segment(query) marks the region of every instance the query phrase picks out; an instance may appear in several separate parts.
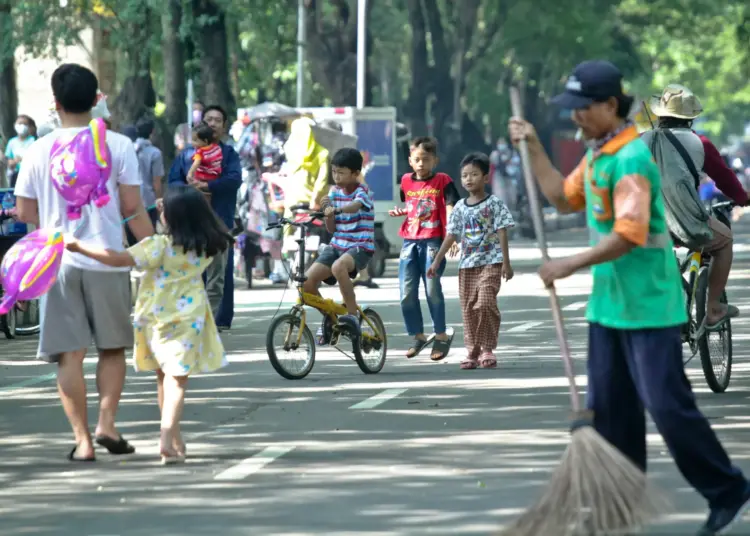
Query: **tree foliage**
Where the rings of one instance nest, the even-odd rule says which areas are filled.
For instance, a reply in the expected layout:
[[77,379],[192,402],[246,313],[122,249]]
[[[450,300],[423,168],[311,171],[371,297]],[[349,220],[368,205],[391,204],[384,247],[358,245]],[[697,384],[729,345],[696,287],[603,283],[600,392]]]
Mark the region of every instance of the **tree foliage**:
[[[441,137],[444,146],[478,146],[503,132],[509,111],[507,92],[510,83],[524,82],[526,115],[551,128],[559,116],[547,103],[574,64],[593,57],[612,59],[626,72],[629,89],[645,98],[670,82],[681,82],[697,92],[707,110],[705,128],[717,135],[741,131],[750,106],[750,6],[743,0],[560,0],[551,3],[525,0],[372,0],[368,1],[368,104],[396,106],[401,120],[411,125],[414,133],[430,131]],[[270,99],[294,105],[297,71],[297,0],[69,0],[64,8],[59,1],[5,0],[11,4],[15,32],[3,32],[0,51],[7,59],[8,51],[21,44],[29,55],[54,55],[60,46],[78,43],[82,29],[97,28],[117,62],[112,83],[119,90],[118,111],[128,122],[152,107],[156,99],[166,102],[169,125],[184,117],[185,78],[192,77],[203,100],[215,100],[230,109]],[[354,105],[356,92],[357,0],[307,0],[306,105]]]

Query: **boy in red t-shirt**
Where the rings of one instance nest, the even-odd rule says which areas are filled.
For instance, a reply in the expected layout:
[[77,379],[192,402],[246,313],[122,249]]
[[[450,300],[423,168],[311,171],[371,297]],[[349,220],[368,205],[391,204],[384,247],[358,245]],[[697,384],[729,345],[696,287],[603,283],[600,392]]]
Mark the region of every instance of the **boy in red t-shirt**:
[[193,130],[192,144],[195,150],[193,157],[193,163],[188,173],[188,181],[192,179],[198,180],[204,182],[209,182],[215,180],[220,177],[222,169],[222,149],[216,141],[216,135],[213,129],[205,122],[200,122]]
[[396,208],[389,213],[392,217],[407,216],[399,233],[404,240],[399,262],[399,277],[402,313],[407,331],[414,339],[405,356],[410,359],[418,354],[433,340],[425,336],[419,296],[419,281],[424,281],[427,301],[432,319],[435,334],[431,357],[435,362],[445,358],[449,352],[453,336],[446,333],[445,304],[440,278],[445,268],[445,259],[441,264],[437,277],[427,279],[426,274],[439,250],[444,237],[449,212],[460,197],[452,180],[447,174],[432,172],[438,163],[436,139],[429,137],[419,137],[412,141],[409,161],[414,172],[405,174],[401,182],[401,200],[406,203],[405,208]]

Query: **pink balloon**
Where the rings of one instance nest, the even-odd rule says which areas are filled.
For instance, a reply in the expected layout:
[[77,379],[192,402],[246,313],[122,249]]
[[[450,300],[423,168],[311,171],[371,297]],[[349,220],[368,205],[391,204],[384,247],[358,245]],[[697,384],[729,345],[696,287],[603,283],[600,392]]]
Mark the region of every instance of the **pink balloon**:
[[4,290],[4,295],[0,307],[0,314],[7,314],[17,301],[34,299],[40,297],[49,290],[56,280],[63,254],[64,248],[63,235],[61,230],[38,229],[25,236],[12,246],[5,255],[0,266],[0,281]]
[[70,220],[80,219],[82,207],[93,201],[98,208],[106,205],[110,199],[107,189],[107,182],[111,173],[111,155],[106,142],[106,125],[102,119],[93,119],[89,124],[89,128],[79,132],[72,137],[62,136],[58,137],[53,146],[50,157],[50,174],[53,185],[67,203],[67,215]]

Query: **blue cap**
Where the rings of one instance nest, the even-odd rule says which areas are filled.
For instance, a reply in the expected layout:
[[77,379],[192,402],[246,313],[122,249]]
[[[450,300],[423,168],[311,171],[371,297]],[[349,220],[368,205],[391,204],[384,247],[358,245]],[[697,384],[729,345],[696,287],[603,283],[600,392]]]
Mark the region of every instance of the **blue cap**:
[[622,85],[623,76],[619,69],[611,62],[600,60],[591,60],[579,64],[568,79],[565,86],[565,92],[553,98],[551,102],[565,109],[571,110],[584,109],[596,102],[604,102],[613,97],[620,97],[624,96]]

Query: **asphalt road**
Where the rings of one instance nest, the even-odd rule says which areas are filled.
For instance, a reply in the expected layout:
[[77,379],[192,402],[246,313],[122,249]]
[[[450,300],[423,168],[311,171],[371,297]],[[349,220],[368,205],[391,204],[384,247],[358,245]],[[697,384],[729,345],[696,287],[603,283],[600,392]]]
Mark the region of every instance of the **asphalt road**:
[[[153,376],[129,372],[119,418],[121,432],[137,446],[137,454],[120,459],[99,451],[96,465],[71,464],[64,460],[73,440],[56,395],[53,367],[33,361],[36,340],[0,341],[0,535],[140,536],[205,534],[276,536],[327,535],[489,535],[519,512],[541,491],[568,441],[566,418],[569,402],[545,292],[534,273],[535,253],[531,243],[512,243],[517,277],[502,287],[500,301],[503,317],[497,370],[459,371],[462,331],[454,266],[445,279],[449,323],[458,330],[454,349],[443,363],[431,363],[427,355],[409,361],[402,356],[408,340],[399,314],[397,279],[385,277],[379,290],[357,290],[360,301],[378,309],[387,324],[390,352],[383,372],[366,377],[353,362],[331,350],[319,350],[315,370],[304,380],[290,383],[272,370],[265,353],[265,332],[282,299],[291,300],[294,292],[271,288],[237,292],[237,319],[231,332],[223,336],[232,364],[219,373],[191,378],[184,427],[190,458],[184,466],[163,467],[158,464],[158,413]],[[688,366],[701,405],[737,464],[750,473],[750,417],[746,408],[750,394],[747,340],[750,335],[750,270],[749,225],[738,226],[737,257],[728,292],[745,316],[733,322],[735,360],[731,387],[723,396],[709,392],[697,363]],[[707,514],[703,500],[684,483],[652,426],[650,438],[650,477],[672,495],[676,510],[648,531],[652,534],[692,534]],[[591,277],[579,274],[559,285],[578,373],[584,371],[586,325],[583,316]],[[584,232],[568,232],[555,236],[553,256],[584,247]],[[94,392],[93,359],[88,366],[90,392]],[[740,532],[750,534],[749,521]]]

